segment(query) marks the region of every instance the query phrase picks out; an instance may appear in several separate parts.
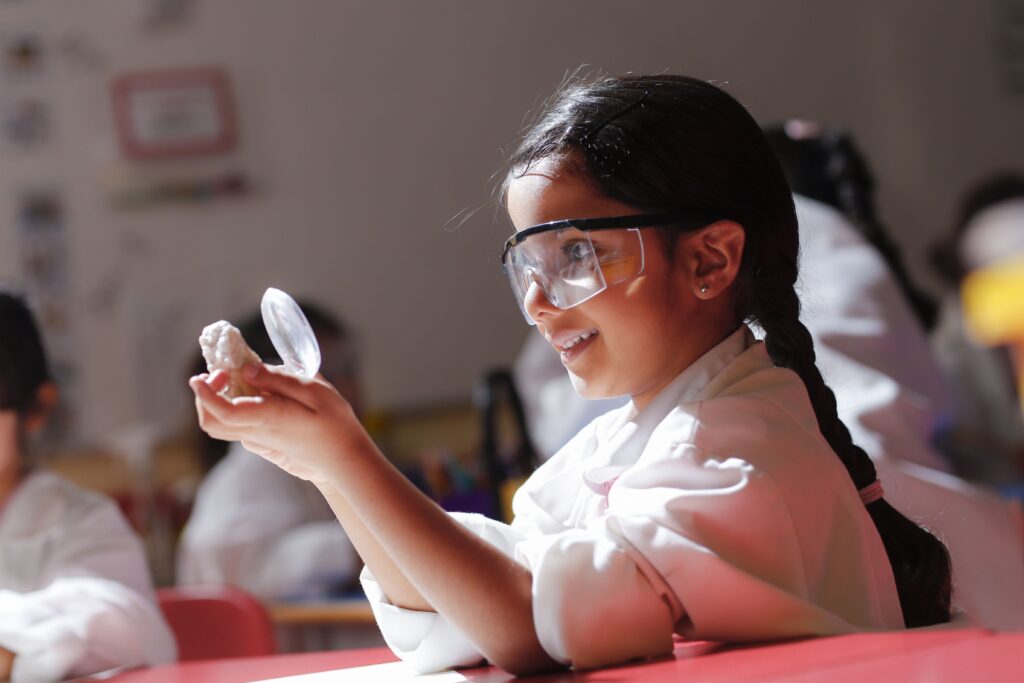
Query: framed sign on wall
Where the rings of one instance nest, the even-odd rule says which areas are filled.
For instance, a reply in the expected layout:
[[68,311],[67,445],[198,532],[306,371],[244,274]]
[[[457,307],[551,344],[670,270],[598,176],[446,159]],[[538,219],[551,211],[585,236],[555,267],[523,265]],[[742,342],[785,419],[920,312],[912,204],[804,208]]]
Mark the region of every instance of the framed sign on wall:
[[121,147],[126,157],[136,160],[163,159],[221,154],[231,151],[237,142],[237,130],[235,113],[228,76],[222,69],[215,67],[200,67],[124,74],[113,81],[112,92],[115,120]]

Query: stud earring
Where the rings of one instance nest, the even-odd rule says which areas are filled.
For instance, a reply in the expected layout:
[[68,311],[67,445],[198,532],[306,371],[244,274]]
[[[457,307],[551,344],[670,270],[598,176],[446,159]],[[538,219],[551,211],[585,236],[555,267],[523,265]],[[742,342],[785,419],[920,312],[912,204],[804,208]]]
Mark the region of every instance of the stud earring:
[[707,294],[709,290],[709,286],[705,283],[703,283],[702,285],[701,283],[699,290],[701,294]]

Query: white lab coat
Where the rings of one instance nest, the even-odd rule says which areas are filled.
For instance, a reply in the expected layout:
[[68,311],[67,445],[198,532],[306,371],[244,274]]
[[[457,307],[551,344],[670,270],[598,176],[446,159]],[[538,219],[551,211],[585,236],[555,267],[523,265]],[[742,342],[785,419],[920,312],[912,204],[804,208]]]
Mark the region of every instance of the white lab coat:
[[16,654],[11,680],[15,683],[58,680],[68,676],[85,675],[120,666],[145,666],[170,662],[176,658],[176,644],[154,600],[153,589],[141,544],[111,500],[82,489],[52,473],[40,471],[28,475],[0,511],[0,646]]
[[[744,326],[683,372],[638,415],[629,404],[597,419],[533,474],[514,497],[515,519],[511,526],[469,515],[457,518],[531,570],[533,577],[533,613],[539,642],[551,657],[570,666],[587,668],[672,652],[672,631],[694,639],[744,641],[901,628],[903,623],[893,576],[882,542],[843,465],[821,436],[804,385],[793,371],[773,367],[764,347]],[[476,663],[481,658],[468,639],[439,614],[408,611],[389,604],[370,573],[364,570],[364,585],[385,638],[395,652],[421,671]]]
[[211,471],[198,489],[194,507],[178,548],[177,579],[178,584],[230,584],[239,586],[265,600],[326,594],[341,585],[354,580],[361,564],[353,546],[323,497],[312,484],[294,477],[235,442],[227,454]]

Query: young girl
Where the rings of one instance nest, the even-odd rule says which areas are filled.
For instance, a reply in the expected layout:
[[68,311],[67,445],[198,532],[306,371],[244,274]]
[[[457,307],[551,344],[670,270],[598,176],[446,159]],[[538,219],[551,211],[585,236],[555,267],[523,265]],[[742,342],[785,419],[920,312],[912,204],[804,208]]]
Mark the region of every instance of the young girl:
[[[447,516],[398,474],[371,442],[339,395],[321,380],[307,383],[265,367],[248,366],[245,373],[264,395],[232,402],[218,395],[225,376],[192,378],[201,423],[211,435],[238,440],[297,476],[313,480],[326,496],[368,566],[363,582],[385,636],[394,651],[423,671],[477,663],[482,658],[520,675],[567,665],[583,669],[672,652],[672,632],[693,638],[745,641],[935,624],[950,619],[950,571],[944,546],[886,504],[871,461],[852,443],[817,369],[810,337],[798,318],[796,221],[789,189],[759,127],[739,103],[712,85],[683,76],[631,76],[570,85],[560,93],[514,154],[505,194],[516,232],[506,243],[501,257],[524,315],[557,350],[577,390],[591,398],[629,394],[631,403],[597,419],[533,474],[516,495],[511,527],[480,518]],[[766,340],[757,342],[744,323],[759,322]]]
[[82,489],[52,473],[30,470],[26,464],[26,441],[42,428],[58,396],[50,377],[40,336],[29,310],[18,296],[0,291],[0,680],[25,681],[54,681],[113,668],[152,665],[175,659],[175,643],[153,599],[152,586],[141,545],[112,501]]

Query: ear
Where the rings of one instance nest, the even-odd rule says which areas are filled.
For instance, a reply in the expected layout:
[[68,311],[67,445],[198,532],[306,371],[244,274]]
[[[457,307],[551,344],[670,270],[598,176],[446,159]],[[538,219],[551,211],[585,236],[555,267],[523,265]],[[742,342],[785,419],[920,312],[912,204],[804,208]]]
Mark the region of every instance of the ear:
[[38,433],[45,425],[49,416],[59,401],[59,392],[55,383],[50,380],[40,385],[37,390],[33,408],[25,414],[22,420],[23,429],[30,434]]
[[732,221],[723,220],[712,224],[677,242],[677,248],[684,250],[685,254],[677,254],[681,263],[687,263],[692,287],[696,297],[703,300],[714,299],[727,290],[739,273],[745,241],[745,231],[740,225]]

